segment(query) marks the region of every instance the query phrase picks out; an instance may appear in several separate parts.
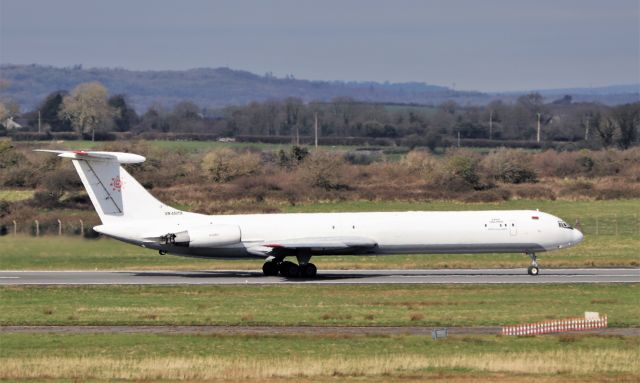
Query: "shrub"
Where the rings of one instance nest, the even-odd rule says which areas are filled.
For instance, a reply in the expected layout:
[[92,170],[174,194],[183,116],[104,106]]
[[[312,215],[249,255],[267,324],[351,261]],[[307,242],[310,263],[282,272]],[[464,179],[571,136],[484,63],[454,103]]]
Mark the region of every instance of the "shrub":
[[336,190],[348,188],[344,180],[343,173],[345,170],[345,164],[342,158],[327,152],[315,152],[307,158],[307,160],[300,166],[301,178],[310,185],[327,190]]
[[212,151],[206,154],[202,161],[201,166],[214,182],[224,183],[240,176],[255,174],[261,169],[261,159],[259,155],[255,153],[237,153],[230,149],[223,148]]
[[37,207],[48,209],[56,208],[60,206],[60,199],[64,193],[58,189],[54,191],[38,191],[34,193],[33,200],[33,204]]
[[490,153],[483,158],[481,162],[482,167],[488,178],[497,181],[514,184],[536,182],[537,180],[537,175],[531,167],[531,156],[521,150],[513,149],[500,149]]
[[477,172],[477,160],[473,158],[459,155],[454,155],[449,158],[445,166],[445,171],[443,181],[443,185],[452,189],[452,191],[458,191],[481,188],[480,182],[480,178]]
[[437,172],[442,165],[435,157],[428,153],[424,151],[415,151],[415,150],[408,153],[401,161],[401,165],[407,167],[410,172],[418,173],[423,176],[429,177],[435,172]]

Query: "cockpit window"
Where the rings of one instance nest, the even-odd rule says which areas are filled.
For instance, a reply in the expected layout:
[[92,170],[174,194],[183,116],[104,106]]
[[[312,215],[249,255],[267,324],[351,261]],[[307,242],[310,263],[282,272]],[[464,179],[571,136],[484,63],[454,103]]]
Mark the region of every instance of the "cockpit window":
[[563,221],[558,221],[559,227],[569,229],[573,229],[573,227],[567,223]]

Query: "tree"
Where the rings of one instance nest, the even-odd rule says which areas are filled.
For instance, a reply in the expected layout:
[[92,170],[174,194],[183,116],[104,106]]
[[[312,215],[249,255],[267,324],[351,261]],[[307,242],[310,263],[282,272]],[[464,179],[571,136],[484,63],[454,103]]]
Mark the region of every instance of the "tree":
[[8,110],[2,102],[0,102],[0,124],[3,123],[4,123],[4,121],[8,116],[9,112]]
[[619,130],[619,135],[617,141],[618,144],[621,149],[626,149],[630,147],[637,138],[637,130],[640,123],[640,103],[635,103],[633,104],[628,104],[619,106],[612,111],[612,118],[614,119]]
[[62,90],[58,91],[55,91],[49,94],[39,106],[36,112],[31,114],[31,118],[29,120],[29,124],[32,126],[37,125],[38,121],[37,111],[39,111],[41,121],[50,126],[52,131],[70,131],[74,129],[69,120],[61,118],[59,114],[63,103],[64,97],[68,95],[67,91]]
[[593,125],[601,141],[602,145],[605,149],[609,147],[613,142],[616,129],[617,125],[614,119],[609,116],[603,116],[599,113],[597,113],[593,121]]
[[80,134],[90,132],[92,136],[92,141],[95,141],[95,130],[103,126],[118,114],[107,102],[107,89],[101,84],[97,82],[91,82],[89,83],[83,83],[74,88],[70,95],[64,97],[62,108],[59,114],[61,118],[69,120],[74,127]]
[[116,130],[121,132],[130,131],[132,127],[136,125],[139,120],[138,116],[133,108],[129,104],[127,100],[125,95],[118,94],[120,95],[115,95],[108,99],[108,103],[113,109],[117,111],[113,121],[115,126]]
[[284,122],[284,128],[286,132],[292,135],[292,139],[295,144],[299,144],[299,136],[300,118],[301,110],[304,105],[301,99],[292,97],[288,97],[284,102],[284,106],[286,118]]

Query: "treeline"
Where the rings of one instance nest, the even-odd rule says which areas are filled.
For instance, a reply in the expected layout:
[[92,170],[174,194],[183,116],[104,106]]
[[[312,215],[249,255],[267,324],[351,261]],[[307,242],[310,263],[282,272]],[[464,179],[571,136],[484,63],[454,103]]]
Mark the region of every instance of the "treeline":
[[[184,101],[169,110],[159,104],[153,105],[141,114],[132,107],[126,95],[108,95],[105,87],[98,83],[85,83],[70,91],[53,92],[42,101],[36,110],[22,114],[28,129],[10,133],[17,139],[47,138],[48,133],[72,132],[87,137],[105,139],[117,137],[106,132],[128,132],[133,135],[189,137],[193,139],[213,139],[219,137],[235,137],[272,142],[308,143],[317,133],[321,140],[334,139],[330,142],[348,143],[349,139],[380,140],[393,145],[432,148],[478,142],[478,146],[525,146],[534,141],[540,148],[544,143],[559,142],[574,143],[576,148],[606,148],[616,146],[624,149],[638,143],[638,128],[640,124],[640,103],[627,104],[614,107],[591,103],[574,103],[569,95],[546,104],[540,94],[534,93],[520,97],[513,103],[495,101],[485,106],[463,106],[451,101],[435,106],[375,104],[359,102],[349,98],[336,98],[329,102],[304,102],[298,98],[251,103],[247,105],[215,109],[200,108],[194,102]],[[25,133],[37,131],[37,135]]]

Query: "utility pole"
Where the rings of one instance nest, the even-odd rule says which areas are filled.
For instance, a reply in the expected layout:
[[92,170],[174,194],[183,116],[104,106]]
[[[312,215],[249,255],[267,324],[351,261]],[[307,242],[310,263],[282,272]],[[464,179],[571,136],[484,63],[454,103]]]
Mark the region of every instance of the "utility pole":
[[315,138],[314,143],[315,141],[315,148],[317,152],[318,146],[318,123],[317,112],[314,112],[314,122]]
[[586,120],[585,135],[585,141],[588,141],[589,137],[590,119],[590,118],[588,115]]
[[38,133],[41,133],[41,113],[39,109],[38,112]]
[[541,125],[540,121],[541,117],[541,113],[539,111],[537,114],[537,143],[540,143]]
[[491,109],[489,119],[489,138],[491,141],[492,137],[492,122],[493,112]]

